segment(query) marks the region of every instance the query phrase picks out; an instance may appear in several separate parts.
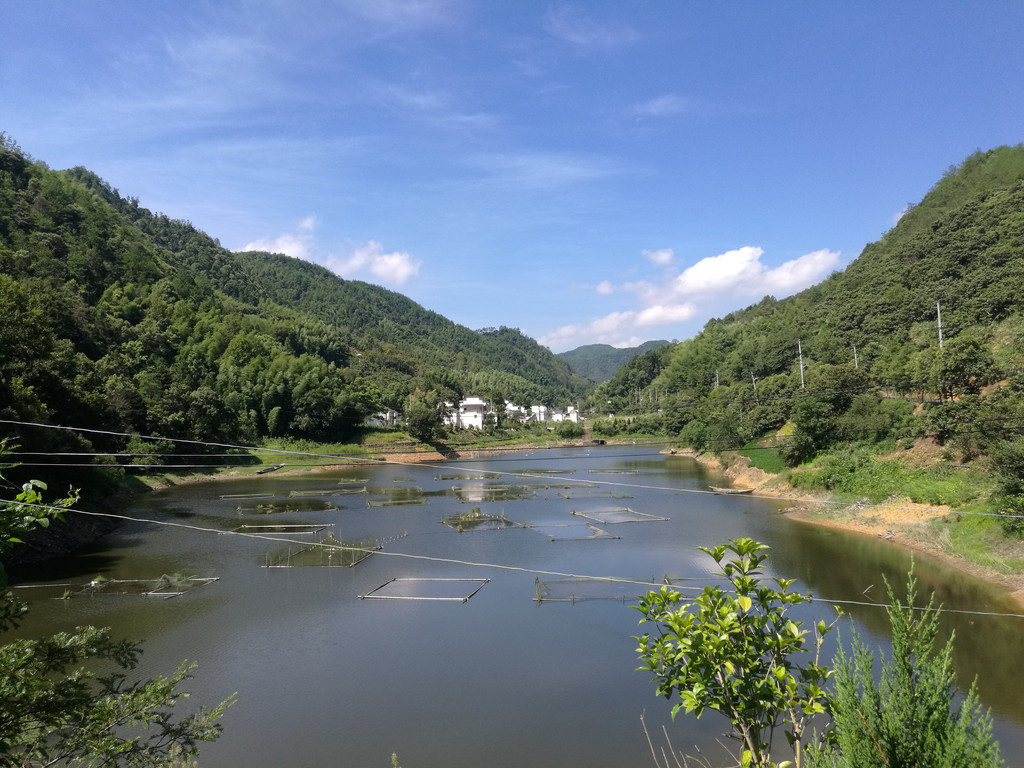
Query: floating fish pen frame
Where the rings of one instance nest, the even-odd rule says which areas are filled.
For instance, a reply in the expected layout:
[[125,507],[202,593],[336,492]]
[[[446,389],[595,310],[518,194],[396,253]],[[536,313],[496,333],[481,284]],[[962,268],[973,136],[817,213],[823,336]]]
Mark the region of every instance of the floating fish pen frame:
[[477,474],[458,474],[438,475],[433,478],[436,482],[444,481],[463,480],[473,481],[478,480],[485,480],[500,479],[501,473],[492,472]]
[[508,528],[523,528],[527,526],[508,519],[503,512],[498,516],[481,514],[478,507],[470,512],[441,519],[442,523],[460,532],[464,532],[492,530],[500,530]]
[[410,499],[400,499],[390,500],[386,499],[380,500],[368,500],[366,505],[370,508],[381,508],[405,506],[422,506],[428,503],[424,497]]
[[635,511],[628,507],[596,510],[586,512],[573,510],[572,515],[592,520],[606,525],[634,522],[645,522],[666,521],[670,518]]
[[[327,538],[318,542],[307,544],[295,549],[289,546],[288,551],[271,562],[270,553],[267,553],[267,561],[263,567],[268,568],[321,567],[352,567],[382,548],[378,545],[365,543],[348,543],[336,540],[329,534]],[[335,552],[340,555],[337,562],[333,561]]]
[[540,475],[558,475],[575,474],[577,470],[573,468],[555,469],[545,468],[539,469],[521,469],[513,470],[511,474],[523,476]]
[[[535,592],[534,602],[575,602],[595,600],[613,600],[625,603],[637,600],[640,589],[630,595],[620,592],[627,585],[638,586],[632,582],[625,582],[621,580],[603,578],[561,579],[543,581],[535,577]],[[618,585],[620,594],[609,594],[606,589],[612,585]],[[606,590],[605,594],[600,593],[602,588]]]
[[66,597],[77,595],[133,595],[161,597],[167,599],[179,596],[193,589],[219,580],[219,577],[179,577],[165,574],[158,579],[124,579],[94,580],[77,592],[66,593]]
[[[583,525],[573,524],[562,524],[534,525],[526,526],[547,537],[552,541],[587,541],[601,539],[620,539],[621,537],[610,533],[588,523]],[[592,532],[588,535],[575,536],[571,535],[561,535],[549,532],[554,529],[573,529],[578,530],[584,528]]]
[[[443,578],[394,578],[377,587],[366,594],[358,595],[359,599],[408,600],[427,601],[458,602],[465,603],[477,593],[491,579]],[[460,583],[470,585],[475,583],[476,587],[466,594],[451,596],[431,596],[404,594],[387,594],[386,590],[393,585],[403,586],[407,584],[453,584]]]
[[326,528],[335,526],[333,523],[324,523],[320,524],[283,524],[275,525],[271,524],[263,525],[243,525],[229,531],[222,531],[221,534],[234,533],[248,533],[252,534],[269,533],[286,533],[290,535],[314,535],[319,533]]
[[[565,486],[566,490],[565,494],[560,491],[557,495],[565,499],[582,498],[601,498],[624,499],[634,498],[633,494],[606,489],[595,488],[593,485],[579,485],[577,486]],[[573,492],[578,489],[582,489],[582,492]]]

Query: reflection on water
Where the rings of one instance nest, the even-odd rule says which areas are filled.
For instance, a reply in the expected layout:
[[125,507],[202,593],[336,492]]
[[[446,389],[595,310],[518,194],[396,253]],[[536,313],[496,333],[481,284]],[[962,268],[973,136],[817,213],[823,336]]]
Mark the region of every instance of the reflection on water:
[[[77,578],[143,579],[169,572],[219,578],[217,582],[169,601],[34,598],[26,634],[85,624],[111,625],[120,636],[147,637],[141,675],[167,674],[185,657],[199,662],[193,700],[211,704],[238,690],[239,704],[226,715],[224,737],[201,752],[202,768],[348,765],[387,766],[393,751],[408,765],[614,768],[650,764],[649,749],[638,724],[642,712],[654,732],[665,726],[680,749],[695,745],[717,757],[725,719],[669,717],[670,703],[656,696],[634,653],[639,614],[627,604],[648,585],[657,589],[667,576],[680,590],[699,589],[714,580],[714,563],[695,548],[746,535],[771,545],[770,574],[799,579],[794,588],[822,597],[795,612],[803,622],[835,616],[828,601],[885,602],[884,580],[902,588],[911,559],[889,542],[796,523],[776,513],[785,502],[694,493],[715,481],[695,462],[637,446],[553,453],[548,466],[540,454],[452,462],[444,468],[378,465],[334,472],[266,476],[171,489],[140,500],[128,514],[161,522],[187,522],[188,528],[139,523],[124,527],[93,552],[60,564],[47,579],[55,584]],[[956,670],[965,683],[977,675],[983,700],[997,715],[997,734],[1010,761],[1024,748],[1020,619],[945,613],[942,628],[957,632]],[[949,608],[1002,611],[1011,606],[1000,592],[920,558],[915,567],[921,586]],[[310,531],[329,524],[338,542],[376,542],[382,549],[350,568],[262,568],[272,556],[312,552]],[[413,585],[430,598],[442,579],[490,579],[472,601],[359,600],[385,583]],[[870,645],[885,645],[887,626],[883,609],[844,602],[843,607]],[[480,519],[512,520],[521,525],[463,535],[442,520],[466,515],[466,502],[480,507]],[[257,509],[240,519],[239,506],[257,507],[263,503],[302,514],[270,521]],[[626,505],[568,497],[589,492],[631,494]],[[240,525],[260,526],[282,523],[265,538],[232,534]],[[337,505],[337,494],[353,487],[367,496]],[[538,583],[557,598],[537,602]],[[538,480],[509,473],[527,465]],[[600,519],[582,521],[577,509]]]

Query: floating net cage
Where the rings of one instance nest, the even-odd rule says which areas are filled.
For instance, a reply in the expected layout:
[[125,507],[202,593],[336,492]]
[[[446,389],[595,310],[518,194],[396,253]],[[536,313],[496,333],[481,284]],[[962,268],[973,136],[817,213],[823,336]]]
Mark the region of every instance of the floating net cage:
[[576,541],[606,539],[619,539],[620,537],[590,524],[551,524],[547,525],[531,525],[530,528],[546,536],[553,541]]
[[520,528],[526,527],[523,524],[507,519],[503,513],[497,516],[485,514],[477,507],[468,512],[442,519],[442,523],[461,532],[473,531],[496,530],[515,527]]
[[402,486],[392,487],[376,487],[366,489],[367,493],[378,498],[367,499],[367,507],[374,508],[399,506],[422,505],[427,504],[422,488],[414,486]]
[[228,494],[220,495],[219,499],[228,500],[245,500],[268,499],[274,498],[276,494],[272,493],[246,493],[242,494]]
[[538,469],[518,469],[513,471],[512,474],[519,475],[560,475],[575,474],[577,470],[573,468],[559,469],[542,468]]
[[637,475],[639,470],[633,469],[589,469],[588,474],[599,474],[622,475]]
[[581,485],[582,486],[567,486],[566,492],[559,492],[558,495],[566,499],[595,498],[625,499],[634,498],[633,494]]
[[157,579],[103,579],[98,577],[77,591],[73,590],[63,596],[68,597],[91,595],[130,595],[153,596],[165,598],[177,597],[195,588],[217,581],[217,577],[206,577],[184,576],[180,574],[165,574]]
[[298,546],[290,545],[284,550],[272,554],[268,553],[265,568],[312,567],[351,567],[382,548],[372,539],[353,541],[337,540],[329,533],[325,538],[318,542]]
[[365,484],[369,481],[367,478],[358,478],[354,479],[344,479],[337,482],[338,486],[347,486]]
[[466,480],[470,481],[475,480],[500,479],[500,473],[488,472],[476,474],[445,474],[434,476],[434,481],[461,481]]
[[637,600],[638,596],[651,587],[634,582],[611,579],[592,578],[543,580],[535,578],[535,602],[575,602],[587,600],[614,600],[626,603]]
[[460,503],[475,503],[499,501],[511,501],[522,500],[536,496],[536,491],[534,487],[518,485],[510,485],[490,483],[481,483],[472,485],[456,486],[451,487],[451,493]]
[[235,510],[240,514],[258,514],[263,515],[284,514],[300,512],[324,511],[341,508],[326,500],[313,498],[298,498],[276,499],[272,498],[265,501],[256,500],[258,503],[238,505]]
[[330,489],[293,490],[288,493],[290,498],[317,497],[326,497],[340,495],[344,492],[337,488],[332,488]]
[[603,524],[614,524],[632,522],[643,522],[666,521],[670,518],[635,511],[627,507],[581,511],[573,511],[573,515],[596,521]]
[[329,527],[333,527],[334,523],[323,523],[321,524],[278,524],[256,525],[243,525],[224,533],[269,534],[310,535],[315,535]]
[[477,593],[485,584],[489,583],[490,579],[428,578],[394,578],[365,594],[357,595],[361,599],[381,599],[458,602],[465,603]]

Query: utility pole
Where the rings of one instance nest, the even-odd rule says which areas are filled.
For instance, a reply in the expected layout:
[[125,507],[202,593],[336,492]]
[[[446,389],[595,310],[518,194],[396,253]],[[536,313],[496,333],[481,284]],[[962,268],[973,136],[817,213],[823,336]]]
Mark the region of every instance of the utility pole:
[[716,391],[719,387],[719,371],[720,370],[716,369],[715,374],[715,381],[714,388]]
[[937,316],[938,334],[938,338],[939,348],[942,349],[943,345],[942,327],[941,316],[941,304],[937,301]]
[[853,347],[854,360],[855,364],[855,369],[859,368],[858,362],[857,349],[855,344],[851,346]]
[[750,373],[752,382],[753,390],[755,396],[755,400],[759,403],[759,400],[757,400],[756,385],[756,379],[752,370]]
[[799,363],[801,383],[801,389],[805,389],[804,372],[804,367],[802,361],[802,350],[801,339],[798,339],[798,349]]

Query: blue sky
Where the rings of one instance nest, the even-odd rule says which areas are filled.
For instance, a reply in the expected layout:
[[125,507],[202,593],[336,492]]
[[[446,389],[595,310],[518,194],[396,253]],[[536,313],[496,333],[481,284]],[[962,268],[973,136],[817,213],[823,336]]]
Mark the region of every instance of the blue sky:
[[53,169],[84,165],[152,210],[190,221],[231,249],[273,249],[325,265],[344,277],[382,284],[468,327],[518,326],[556,352],[593,342],[629,346],[652,338],[689,338],[708,320],[772,295],[781,298],[822,280],[891,228],[907,204],[918,201],[947,168],[978,149],[1024,142],[1024,2],[786,2],[403,0],[259,0],[55,2],[8,0],[0,24],[0,129]]

